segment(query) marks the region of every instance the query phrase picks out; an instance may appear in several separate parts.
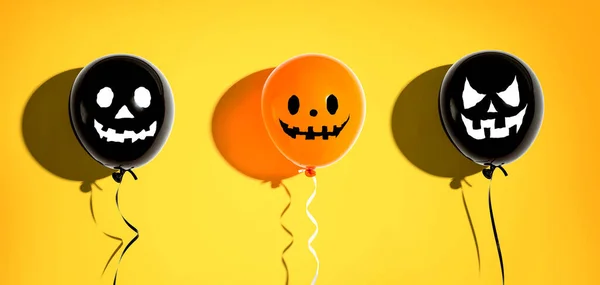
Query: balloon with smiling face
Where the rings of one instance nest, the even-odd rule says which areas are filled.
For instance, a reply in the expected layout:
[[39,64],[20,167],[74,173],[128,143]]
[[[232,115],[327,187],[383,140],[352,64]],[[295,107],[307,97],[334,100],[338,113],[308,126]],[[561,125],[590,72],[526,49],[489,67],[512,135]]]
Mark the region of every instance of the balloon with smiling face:
[[152,160],[160,151],[166,142],[171,130],[174,118],[174,103],[171,89],[164,75],[148,61],[140,57],[129,55],[110,55],[96,60],[84,68],[77,77],[72,88],[69,102],[71,125],[80,143],[95,160],[112,169],[129,170],[140,167]]
[[[441,120],[448,137],[464,155],[478,164],[491,166],[492,169],[515,161],[527,151],[535,139],[541,126],[543,114],[543,96],[540,84],[535,74],[523,61],[508,53],[496,51],[485,51],[469,55],[461,59],[450,68],[443,81],[439,96],[439,108]],[[483,171],[487,178],[492,173]]]
[[308,170],[307,175],[314,169],[327,166],[339,160],[352,148],[362,129],[366,113],[364,92],[359,80],[349,67],[340,61],[329,56],[318,54],[306,54],[289,59],[280,65],[271,73],[264,86],[262,98],[262,110],[264,122],[270,136],[277,148],[290,160],[299,166]]

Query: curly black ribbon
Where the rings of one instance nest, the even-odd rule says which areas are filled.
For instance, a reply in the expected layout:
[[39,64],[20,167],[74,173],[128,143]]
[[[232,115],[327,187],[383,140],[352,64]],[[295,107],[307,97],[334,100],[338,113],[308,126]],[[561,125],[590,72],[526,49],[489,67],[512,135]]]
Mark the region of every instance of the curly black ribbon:
[[497,231],[496,229],[493,211],[492,207],[491,190],[491,182],[490,185],[488,192],[489,193],[488,197],[489,208],[492,226],[493,231],[497,250],[501,269],[502,277],[502,284],[504,284],[505,273],[504,272],[504,267],[501,249]]
[[500,244],[498,234],[496,228],[495,222],[492,205],[491,191],[493,171],[497,168],[501,169],[505,176],[509,176],[502,166],[495,166],[491,164],[486,164],[491,167],[482,171],[484,176],[490,180],[488,192],[488,203],[491,221],[493,231],[500,264],[502,277],[502,284],[504,284],[505,275],[503,259]]
[[464,192],[464,190],[461,186],[461,189],[462,199],[466,214],[468,218],[469,223],[476,248],[478,264],[478,269],[480,273],[481,271],[480,250],[475,230],[469,210],[467,204]]
[[[122,252],[118,262],[119,265],[125,254],[130,247],[139,237],[139,233],[137,229],[122,215],[119,204],[119,192],[123,176],[128,171],[136,181],[138,177],[132,172],[134,171],[121,169],[118,173],[113,173],[112,176],[113,178],[119,185],[116,192],[116,205],[120,215],[121,215],[122,219],[127,225],[131,230],[135,232],[135,237],[127,244]],[[119,268],[117,267],[114,277],[113,281],[113,285],[117,285],[117,280],[118,272]],[[123,245],[121,244],[117,250]]]
[[[285,284],[288,285],[289,283],[289,270],[286,262],[284,256],[288,249],[293,245],[294,241],[294,237],[291,231],[285,227],[285,225],[281,221],[281,225],[284,230],[290,235],[292,239],[288,245],[286,246],[281,255],[281,259],[284,267],[286,271],[286,280]],[[282,212],[280,216],[280,220],[282,219],[284,215],[290,207],[291,205],[291,195],[289,189],[282,183],[281,185],[284,189],[288,197],[288,203],[287,205]]]

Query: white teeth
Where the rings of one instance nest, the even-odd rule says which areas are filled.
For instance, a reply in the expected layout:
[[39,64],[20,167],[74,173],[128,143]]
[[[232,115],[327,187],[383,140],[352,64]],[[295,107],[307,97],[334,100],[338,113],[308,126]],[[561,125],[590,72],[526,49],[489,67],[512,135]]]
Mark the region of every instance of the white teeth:
[[485,139],[485,128],[490,129],[490,138],[504,138],[510,136],[510,127],[516,126],[517,133],[522,125],[522,124],[527,107],[527,104],[517,115],[510,117],[505,118],[505,127],[501,128],[495,128],[495,119],[483,120],[481,122],[481,128],[476,131],[473,127],[473,121],[467,118],[461,114],[462,121],[466,128],[468,135],[477,140],[481,140]]
[[489,119],[487,120],[482,120],[481,123],[481,128],[494,128],[495,123],[495,119]]
[[152,136],[151,137],[155,135],[156,131],[157,123],[156,121],[152,123],[150,127],[149,131],[146,132],[147,137],[148,136]]
[[153,137],[156,133],[157,123],[156,121],[151,124],[148,130],[143,130],[138,133],[134,132],[136,131],[127,130],[122,133],[117,133],[114,129],[110,128],[106,131],[102,131],[103,125],[98,122],[98,121],[94,120],[94,127],[102,140],[104,137],[109,142],[115,142],[124,143],[126,139],[131,139],[133,143],[139,140],[143,140],[148,137]]
[[100,136],[101,139],[105,138],[104,137],[104,132],[102,130],[103,126],[98,122],[95,119],[94,121],[94,126],[97,132]]
[[506,124],[507,126],[511,126],[516,125],[516,128],[517,132],[519,131],[522,124],[525,113],[527,106],[516,115],[512,117],[508,117],[506,120]]
[[134,142],[138,140],[138,138],[135,133],[136,132],[130,131],[125,131],[123,134],[124,137],[127,137],[132,139],[132,142]]
[[95,120],[94,121],[94,126],[96,130],[101,130],[103,126],[98,122]]
[[493,128],[493,125],[492,128],[490,130],[490,137],[493,138],[503,138],[509,136],[510,132],[509,128],[503,127],[505,128]]
[[483,128],[481,128],[477,130],[473,129],[473,121],[467,118],[463,115],[461,113],[461,117],[464,124],[466,128],[468,135],[477,140],[480,140],[485,138],[485,133]]

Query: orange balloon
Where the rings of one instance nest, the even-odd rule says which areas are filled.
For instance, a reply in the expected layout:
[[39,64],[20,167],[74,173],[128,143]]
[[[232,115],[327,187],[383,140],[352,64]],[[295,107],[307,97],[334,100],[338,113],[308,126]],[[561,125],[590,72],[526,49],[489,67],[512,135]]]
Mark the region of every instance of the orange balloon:
[[366,101],[363,89],[357,77],[350,68],[340,61],[330,56],[318,54],[306,54],[291,58],[277,67],[268,77],[262,92],[262,114],[267,131],[276,146],[283,155],[298,166],[311,170],[333,164],[340,159],[352,148],[362,129],[366,113]]

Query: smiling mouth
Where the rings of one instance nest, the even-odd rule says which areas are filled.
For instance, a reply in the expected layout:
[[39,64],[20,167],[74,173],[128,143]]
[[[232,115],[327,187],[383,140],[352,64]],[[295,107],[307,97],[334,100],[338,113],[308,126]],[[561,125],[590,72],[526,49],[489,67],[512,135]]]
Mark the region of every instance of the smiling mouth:
[[340,126],[334,125],[332,131],[328,131],[328,126],[322,126],[320,131],[314,131],[314,126],[309,126],[306,131],[301,131],[299,127],[291,127],[280,119],[280,124],[284,132],[289,136],[294,139],[299,135],[304,135],[306,140],[313,140],[317,137],[321,137],[324,140],[328,140],[330,136],[337,137],[343,129],[348,122],[350,118],[349,116]]
[[123,131],[123,133],[117,133],[115,129],[109,128],[107,129],[101,124],[98,121],[94,120],[94,127],[101,139],[106,139],[107,142],[116,142],[123,143],[127,140],[129,140],[133,143],[139,140],[143,140],[148,137],[152,137],[156,134],[157,123],[156,121],[151,124],[148,129],[144,129],[139,132],[128,130]]
[[522,125],[523,120],[527,107],[526,105],[517,115],[511,117],[473,121],[461,114],[462,120],[466,128],[466,130],[469,136],[477,140],[490,139],[490,138],[495,139],[503,138],[514,135],[517,133]]

